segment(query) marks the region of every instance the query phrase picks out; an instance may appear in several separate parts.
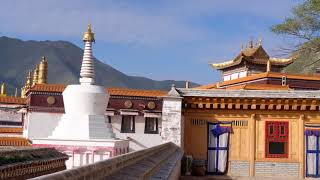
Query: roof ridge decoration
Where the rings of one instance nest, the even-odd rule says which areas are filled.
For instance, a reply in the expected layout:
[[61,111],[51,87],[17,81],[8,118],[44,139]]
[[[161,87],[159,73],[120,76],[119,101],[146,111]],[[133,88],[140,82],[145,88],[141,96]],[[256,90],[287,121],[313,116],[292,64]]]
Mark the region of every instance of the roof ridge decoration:
[[175,84],[172,84],[171,90],[168,92],[168,96],[171,97],[181,97],[180,93],[178,92],[175,86]]
[[278,58],[270,57],[267,53],[262,46],[263,45],[258,44],[257,46],[248,47],[242,50],[241,51],[236,57],[231,60],[220,63],[210,63],[210,66],[214,68],[219,70],[227,68],[236,65],[240,64],[243,60],[249,61],[254,63],[263,64],[267,64],[267,63],[269,59],[273,66],[274,65],[281,66],[285,66],[293,62],[293,58]]

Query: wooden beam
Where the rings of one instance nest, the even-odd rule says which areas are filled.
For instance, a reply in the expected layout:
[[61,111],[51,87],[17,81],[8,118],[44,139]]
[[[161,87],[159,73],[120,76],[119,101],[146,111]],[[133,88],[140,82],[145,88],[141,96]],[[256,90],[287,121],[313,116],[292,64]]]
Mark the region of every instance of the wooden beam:
[[275,100],[271,99],[270,98],[268,108],[269,110],[273,110],[274,105],[274,101]]
[[256,99],[252,99],[251,104],[251,109],[255,109],[254,110],[256,109],[256,104],[257,100]]
[[213,99],[213,109],[217,109],[218,107],[218,101],[215,97],[215,99]]
[[243,108],[244,109],[248,109],[248,104],[249,106],[248,99],[244,99]]
[[305,111],[306,109],[307,104],[307,100],[302,100],[301,107],[300,105],[300,110],[301,110]]
[[287,98],[284,103],[284,110],[289,110],[290,108],[289,100]]
[[298,104],[298,100],[294,99],[292,105],[291,109],[293,110],[297,110]]
[[236,109],[240,109],[241,107],[241,100],[240,99],[236,99],[235,107]]
[[230,99],[232,98],[228,99],[227,107],[228,109],[232,109],[233,107],[232,99]]
[[312,100],[310,108],[310,110],[316,110],[317,108],[317,100]]
[[281,110],[282,106],[282,100],[280,99],[278,99],[276,105],[276,110]]
[[225,100],[226,99],[222,98],[220,100],[220,107],[221,109],[225,109]]
[[265,99],[262,99],[261,102],[260,109],[262,110],[266,109],[266,104]]

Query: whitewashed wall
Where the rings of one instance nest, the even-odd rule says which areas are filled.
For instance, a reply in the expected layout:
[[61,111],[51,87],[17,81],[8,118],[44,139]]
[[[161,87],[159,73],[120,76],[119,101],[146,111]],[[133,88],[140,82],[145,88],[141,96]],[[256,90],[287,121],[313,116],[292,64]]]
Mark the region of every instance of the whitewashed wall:
[[38,112],[30,112],[32,113],[28,113],[25,122],[24,127],[23,136],[29,139],[41,138],[45,138],[51,135],[51,134],[54,129],[58,124],[63,114],[61,113],[56,113]]
[[121,125],[122,117],[119,115],[115,115],[117,116],[112,116],[111,121],[113,129],[113,131],[116,135],[117,138],[123,139],[127,139],[128,137],[131,139],[129,145],[130,151],[134,150],[134,151],[162,144],[162,139],[160,135],[161,131],[161,126],[162,122],[161,121],[161,117],[158,121],[159,134],[146,134],[144,133],[145,127],[145,118],[142,116],[135,116],[135,133],[121,133]]

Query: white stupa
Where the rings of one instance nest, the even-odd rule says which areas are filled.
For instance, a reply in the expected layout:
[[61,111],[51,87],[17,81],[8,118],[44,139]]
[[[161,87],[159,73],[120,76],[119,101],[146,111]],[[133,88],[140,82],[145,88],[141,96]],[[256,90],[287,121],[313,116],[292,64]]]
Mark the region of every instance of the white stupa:
[[96,85],[94,85],[95,81],[95,74],[92,50],[92,43],[95,42],[94,34],[89,24],[87,33],[85,32],[83,40],[85,44],[84,52],[80,74],[80,84],[74,85],[68,85],[63,94],[65,113],[58,125],[53,132],[50,138],[61,139],[107,139],[114,138],[115,135],[112,130],[111,124],[107,121],[105,114],[107,108],[109,97],[104,87]]
[[[63,94],[65,112],[55,128],[53,127],[48,129],[54,129],[49,137],[40,139],[32,139],[32,145],[36,147],[53,147],[60,151],[69,155],[70,157],[67,163],[67,169],[95,162],[115,156],[129,152],[129,141],[127,140],[116,139],[112,129],[112,125],[108,122],[105,114],[108,104],[109,96],[104,87],[95,85],[95,75],[92,48],[92,43],[95,42],[94,33],[92,32],[91,25],[89,25],[88,30],[84,35],[83,40],[85,43],[85,48],[80,73],[80,84],[72,85],[68,85]],[[50,126],[50,124],[40,124],[44,126]]]

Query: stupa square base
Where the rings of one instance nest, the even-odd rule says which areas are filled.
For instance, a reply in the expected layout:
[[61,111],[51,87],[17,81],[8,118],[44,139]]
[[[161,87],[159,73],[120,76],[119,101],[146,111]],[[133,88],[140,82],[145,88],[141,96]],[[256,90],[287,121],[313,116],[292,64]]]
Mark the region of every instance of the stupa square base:
[[67,169],[92,163],[106,159],[129,152],[129,140],[109,139],[102,140],[100,139],[81,140],[51,139],[34,139],[32,142],[32,146],[37,147],[52,147],[63,153],[68,154],[69,158],[66,162]]

